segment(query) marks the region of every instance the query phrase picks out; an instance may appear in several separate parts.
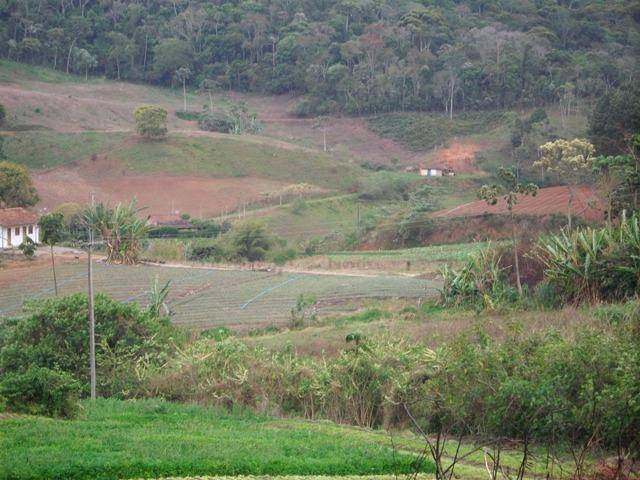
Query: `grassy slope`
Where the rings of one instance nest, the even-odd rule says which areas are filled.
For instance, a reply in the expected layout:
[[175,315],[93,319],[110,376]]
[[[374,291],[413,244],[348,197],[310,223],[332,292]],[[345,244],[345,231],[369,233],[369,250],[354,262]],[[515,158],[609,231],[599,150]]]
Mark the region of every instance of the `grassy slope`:
[[243,137],[230,135],[220,138],[198,137],[187,137],[171,134],[167,141],[147,143],[143,142],[132,143],[115,153],[130,169],[142,173],[160,171],[171,174],[201,175],[215,177],[227,177],[258,176],[297,183],[304,182],[331,189],[337,189],[349,187],[363,171],[357,167],[344,163],[337,162],[330,157],[305,151],[285,149],[258,143],[244,141]]
[[5,150],[9,159],[35,169],[52,167],[88,159],[94,154],[118,159],[132,172],[145,174],[164,173],[175,175],[189,175],[222,178],[228,177],[257,176],[295,183],[307,182],[329,189],[344,189],[352,185],[358,177],[367,173],[355,165],[339,162],[325,155],[246,141],[242,136],[194,137],[172,134],[165,141],[143,142],[126,133],[110,132],[90,132],[68,133],[45,131],[32,132],[13,132],[5,137]]
[[57,420],[35,417],[12,417],[0,420],[0,478],[25,479],[45,478],[90,479],[153,477],[175,475],[311,475],[388,474],[409,471],[411,460],[408,456],[395,454],[389,449],[352,429],[336,427],[328,424],[299,421],[276,421],[249,413],[233,414],[197,407],[154,401],[135,401],[99,400],[94,404],[83,402],[83,418],[76,420]]
[[[75,83],[84,82],[83,78],[73,75],[67,75],[60,71],[54,70],[47,68],[20,63],[2,59],[0,62],[0,82],[8,82],[35,81],[53,83]],[[95,81],[92,77],[88,81]]]
[[493,336],[503,339],[511,328],[522,325],[533,332],[553,328],[560,332],[573,332],[580,325],[587,325],[595,321],[588,310],[569,309],[557,311],[484,312],[480,314],[470,311],[436,307],[430,302],[419,304],[414,300],[370,300],[363,302],[364,308],[359,308],[350,314],[325,317],[303,329],[285,330],[246,338],[249,343],[277,351],[293,348],[302,353],[313,355],[333,355],[345,347],[345,336],[352,332],[360,332],[366,336],[381,335],[390,335],[425,344],[432,349],[445,342],[451,340],[464,331],[473,331],[476,325],[481,325]]
[[107,151],[113,151],[128,135],[124,133],[88,132],[72,133],[62,133],[50,131],[39,131],[37,132],[14,132],[5,137],[5,153],[10,160],[27,166],[32,169],[49,168],[89,158],[94,154],[101,154]]
[[[483,145],[482,151],[477,156],[479,167],[488,172],[495,172],[498,166],[511,165],[513,161],[510,152],[510,130],[515,117],[526,118],[532,111],[516,112],[509,111],[501,112],[463,112],[456,114],[452,120],[445,114],[433,112],[399,112],[376,116],[369,120],[370,127],[380,135],[394,140],[417,152],[425,152],[424,162],[428,163],[437,155],[432,152],[433,148],[445,145],[454,137]],[[562,124],[559,111],[554,107],[546,107],[550,128],[556,135],[567,138],[584,137],[587,131],[587,114],[591,107],[585,104]]]
[[491,112],[463,113],[456,115],[452,121],[447,115],[436,113],[405,113],[399,112],[376,116],[369,120],[369,124],[373,130],[383,136],[391,138],[416,151],[426,151],[436,146],[443,145],[449,139],[455,136],[464,136],[488,132],[505,121],[505,115],[500,112]]
[[361,227],[378,219],[383,218],[396,211],[398,207],[398,202],[357,202],[357,195],[343,195],[338,197],[297,202],[275,209],[264,216],[264,221],[269,230],[285,238],[296,240],[306,239],[328,235],[335,233],[343,234],[357,231],[359,209]]
[[[9,127],[15,130],[6,134],[5,148],[8,158],[35,169],[46,168],[89,159],[92,155],[107,155],[118,159],[133,172],[147,174],[161,173],[218,177],[258,176],[295,183],[303,182],[310,183],[332,190],[349,188],[357,178],[368,173],[351,163],[338,160],[326,154],[258,136],[214,134],[210,136],[190,132],[194,124],[177,119],[174,113],[181,105],[181,95],[175,90],[90,78],[87,82],[83,78],[47,69],[0,60],[0,82],[19,88],[22,96],[9,109]],[[133,124],[131,113],[139,103],[156,103],[169,109],[169,131],[174,131],[165,142],[141,142],[132,136]],[[191,108],[199,111],[205,98],[191,94],[189,100]],[[224,109],[229,100],[217,99],[216,106]],[[117,101],[111,105],[107,102],[116,95]],[[58,131],[59,119],[63,119],[63,128]],[[79,131],[69,132],[70,125]]]

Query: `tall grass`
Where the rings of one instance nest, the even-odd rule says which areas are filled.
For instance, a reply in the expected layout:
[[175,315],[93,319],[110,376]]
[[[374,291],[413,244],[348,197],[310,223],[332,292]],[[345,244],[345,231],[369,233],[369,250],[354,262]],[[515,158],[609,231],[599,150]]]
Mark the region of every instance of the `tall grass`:
[[261,411],[300,415],[310,419],[325,418],[341,423],[347,423],[365,427],[394,424],[398,421],[392,399],[396,396],[399,386],[420,364],[424,364],[432,355],[431,351],[423,346],[410,344],[405,340],[392,340],[386,337],[368,340],[356,332],[349,336],[350,346],[333,359],[321,359],[299,356],[290,351],[275,353],[259,347],[251,347],[233,337],[216,342],[205,340],[198,341],[181,355],[150,378],[142,395],[158,396],[177,401],[191,401],[220,406],[246,405]]

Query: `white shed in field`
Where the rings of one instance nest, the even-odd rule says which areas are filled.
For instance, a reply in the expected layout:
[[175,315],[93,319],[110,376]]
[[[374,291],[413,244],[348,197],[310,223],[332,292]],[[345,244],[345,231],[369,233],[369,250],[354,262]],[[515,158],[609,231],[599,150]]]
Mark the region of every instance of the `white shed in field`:
[[23,208],[12,208],[0,209],[0,248],[10,248],[19,246],[28,237],[36,243],[39,243],[39,236],[38,215]]

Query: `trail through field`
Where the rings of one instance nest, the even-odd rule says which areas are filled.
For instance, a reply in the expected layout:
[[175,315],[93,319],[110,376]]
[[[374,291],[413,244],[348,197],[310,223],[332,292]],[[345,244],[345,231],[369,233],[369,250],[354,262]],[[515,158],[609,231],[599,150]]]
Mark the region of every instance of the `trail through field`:
[[[96,262],[94,266],[94,292],[108,294],[121,301],[132,302],[145,306],[148,301],[148,292],[153,281],[157,278],[160,283],[170,282],[170,293],[167,302],[176,324],[194,328],[206,328],[226,326],[243,332],[261,326],[286,324],[299,296],[313,296],[317,299],[316,312],[325,313],[343,310],[348,305],[370,298],[425,298],[436,294],[440,282],[401,276],[324,275],[313,273],[274,271],[230,270],[210,268],[171,268],[147,265],[128,266],[112,265]],[[0,284],[5,286],[0,292],[0,316],[17,315],[25,301],[53,296],[53,282],[51,270],[45,262],[37,262],[26,276],[24,269],[19,272],[9,268],[0,271]],[[63,261],[57,268],[58,288],[61,295],[87,291],[87,274],[86,261]]]

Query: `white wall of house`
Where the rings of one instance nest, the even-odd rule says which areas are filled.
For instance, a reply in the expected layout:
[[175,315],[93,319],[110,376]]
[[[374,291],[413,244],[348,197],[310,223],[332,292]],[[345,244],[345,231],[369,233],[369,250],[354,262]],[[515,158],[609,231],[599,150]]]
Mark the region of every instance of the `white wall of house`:
[[441,169],[431,168],[421,168],[420,171],[420,175],[423,176],[441,176],[443,175],[443,171]]
[[37,224],[33,225],[29,225],[10,227],[0,226],[0,248],[8,248],[17,247],[28,237],[36,243],[39,243],[39,228]]

